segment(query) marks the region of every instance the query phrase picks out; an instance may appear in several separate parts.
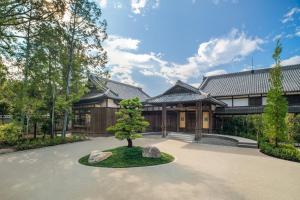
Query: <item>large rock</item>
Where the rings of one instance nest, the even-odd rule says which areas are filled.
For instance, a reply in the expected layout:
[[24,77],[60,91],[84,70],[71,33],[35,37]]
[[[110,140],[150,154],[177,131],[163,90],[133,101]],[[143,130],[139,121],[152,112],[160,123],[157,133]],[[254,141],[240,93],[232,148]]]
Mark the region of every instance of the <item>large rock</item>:
[[89,156],[88,163],[92,164],[95,163],[102,161],[106,159],[112,155],[112,152],[104,152],[97,150],[95,150],[91,152]]
[[155,158],[159,158],[161,157],[161,153],[159,149],[156,147],[152,146],[148,146],[143,148],[142,156],[144,157]]

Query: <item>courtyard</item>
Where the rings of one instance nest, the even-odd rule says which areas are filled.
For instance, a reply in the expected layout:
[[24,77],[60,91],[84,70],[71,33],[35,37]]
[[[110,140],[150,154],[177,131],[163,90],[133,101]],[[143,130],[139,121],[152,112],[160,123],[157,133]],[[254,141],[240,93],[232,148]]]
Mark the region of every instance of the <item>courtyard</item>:
[[78,163],[79,158],[96,149],[102,150],[123,145],[124,143],[112,137],[103,137],[93,138],[88,141],[5,154],[0,156],[0,195],[2,200],[26,199],[30,200],[51,199],[63,200],[68,199],[80,200],[105,199],[117,200],[126,199],[185,199],[189,200],[198,199],[299,199],[300,191],[300,167],[298,163],[273,158],[260,153],[258,149],[219,145],[188,143],[176,140],[164,139],[159,136],[151,135],[134,141],[134,145],[144,146],[153,144],[163,151],[175,155],[175,161],[166,165],[120,169],[87,167]]

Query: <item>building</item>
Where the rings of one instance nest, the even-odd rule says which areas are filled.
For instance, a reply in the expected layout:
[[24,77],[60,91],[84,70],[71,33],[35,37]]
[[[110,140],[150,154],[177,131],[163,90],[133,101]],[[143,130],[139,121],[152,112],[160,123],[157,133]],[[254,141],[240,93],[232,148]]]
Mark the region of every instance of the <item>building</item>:
[[[97,133],[104,133],[107,126],[112,125],[115,121],[115,113],[118,108],[118,102],[122,99],[126,99],[135,97],[139,97],[144,104],[143,116],[151,123],[147,131],[161,131],[164,136],[170,131],[185,132],[191,132],[196,133],[196,138],[200,137],[201,133],[214,133],[223,126],[224,119],[237,115],[261,114],[266,103],[266,96],[270,87],[269,78],[269,74],[270,68],[205,77],[198,89],[181,81],[177,81],[176,84],[158,96],[150,97],[140,88],[109,80],[90,76],[91,86],[90,93],[83,97],[74,106],[74,112],[75,116],[73,124],[73,129],[80,132]],[[282,67],[283,83],[284,94],[288,102],[288,111],[291,113],[300,113],[300,63],[299,65],[287,66]]]
[[143,101],[144,101],[149,97],[141,88],[126,84],[98,77],[94,75],[89,75],[89,93],[84,96],[77,102],[73,106],[73,113],[74,115],[72,124],[72,128],[73,132],[76,132],[92,134],[101,134],[106,133],[106,128],[109,126],[114,124],[116,120],[115,112],[119,109],[119,102],[123,99],[127,99],[137,97]]
[[[269,73],[271,68],[268,68],[220,75],[205,77],[199,88],[195,88],[179,81],[172,87],[162,94],[152,98],[147,99],[146,103],[155,107],[145,107],[145,118],[150,121],[150,131],[157,131],[162,130],[163,133],[169,131],[200,132],[206,132],[211,133],[222,127],[224,119],[232,117],[234,115],[238,115],[261,114],[266,103],[266,99],[267,93],[270,87],[269,78]],[[283,85],[284,94],[288,102],[288,112],[293,113],[300,113],[300,65],[282,67]]]

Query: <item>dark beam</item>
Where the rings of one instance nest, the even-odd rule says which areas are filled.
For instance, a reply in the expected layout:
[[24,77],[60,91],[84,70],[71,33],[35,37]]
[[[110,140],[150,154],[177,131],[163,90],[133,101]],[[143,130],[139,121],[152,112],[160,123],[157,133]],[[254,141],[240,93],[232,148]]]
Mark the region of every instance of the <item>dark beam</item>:
[[212,105],[210,105],[209,110],[209,133],[212,133],[213,120],[213,116],[212,109],[211,110]]
[[195,135],[195,140],[198,141],[201,139],[202,135],[202,102],[197,102],[196,105],[196,120]]
[[167,135],[167,113],[166,104],[162,104],[162,137],[166,137]]

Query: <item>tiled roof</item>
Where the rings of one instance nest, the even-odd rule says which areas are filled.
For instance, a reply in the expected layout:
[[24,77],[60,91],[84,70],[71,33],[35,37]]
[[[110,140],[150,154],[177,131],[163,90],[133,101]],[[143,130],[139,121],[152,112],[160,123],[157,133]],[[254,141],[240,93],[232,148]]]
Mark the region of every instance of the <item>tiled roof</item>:
[[[144,103],[151,104],[172,103],[189,102],[193,102],[201,100],[205,100],[213,102],[220,105],[225,105],[224,103],[213,98],[196,88],[181,81],[177,81],[175,85],[166,91],[162,94],[152,98],[147,99]],[[180,88],[184,90],[180,91],[177,89]]]
[[[259,114],[263,113],[264,106],[246,106],[242,107],[217,107],[215,113],[216,114],[223,115],[221,114],[231,115],[235,115],[252,114]],[[300,111],[300,106],[298,105],[291,105],[293,106],[288,106],[288,112],[291,113],[299,113]]]
[[91,101],[106,97],[119,100],[123,99],[127,99],[137,97],[142,101],[143,101],[150,97],[141,89],[141,88],[130,85],[115,81],[99,77],[92,74],[89,77],[89,79],[93,85],[94,86],[96,87],[96,91],[93,91],[89,93],[80,99],[80,101]]
[[[228,74],[212,76],[206,77],[202,83],[200,89],[214,97],[229,96],[240,95],[263,94],[267,93],[270,87],[269,78],[269,72],[271,68],[263,69],[242,72],[232,73]],[[297,65],[285,66],[282,68],[283,82],[282,80],[283,88],[284,92],[300,92],[300,64]]]

